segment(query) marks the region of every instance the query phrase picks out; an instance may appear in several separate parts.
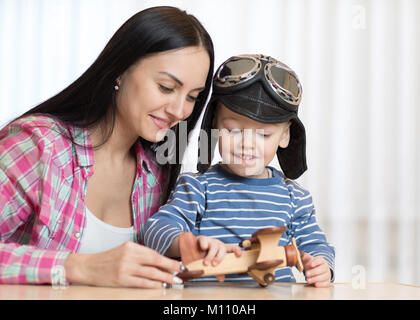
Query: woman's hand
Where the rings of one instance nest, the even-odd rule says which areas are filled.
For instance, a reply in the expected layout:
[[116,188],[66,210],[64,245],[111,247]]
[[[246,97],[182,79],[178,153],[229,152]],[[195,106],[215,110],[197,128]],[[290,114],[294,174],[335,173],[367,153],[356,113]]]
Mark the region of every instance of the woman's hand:
[[305,274],[308,284],[312,284],[316,287],[329,287],[331,280],[331,271],[326,261],[323,257],[314,257],[306,253],[304,253],[302,257],[302,262],[305,270]]
[[157,251],[133,242],[127,242],[113,249],[95,254],[70,254],[65,263],[66,278],[71,283],[79,283],[98,286],[127,287],[152,288],[162,288],[164,283],[174,284],[178,283],[182,283],[182,280],[172,274],[174,273],[181,272],[181,262],[160,255]]

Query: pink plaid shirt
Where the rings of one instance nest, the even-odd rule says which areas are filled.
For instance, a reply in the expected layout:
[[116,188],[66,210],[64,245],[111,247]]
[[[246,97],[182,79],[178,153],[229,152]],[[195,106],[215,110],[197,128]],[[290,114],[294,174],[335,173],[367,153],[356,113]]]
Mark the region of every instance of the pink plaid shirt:
[[[94,162],[88,130],[74,127],[66,127],[55,119],[45,115],[33,115],[13,122],[0,131],[0,283],[51,283],[54,270],[63,270],[64,262],[70,252],[78,252],[86,222],[85,205],[88,178],[92,175]],[[163,190],[167,185],[165,177],[166,170],[157,164],[153,150],[143,150],[141,143],[137,142],[135,147],[137,160],[137,171],[131,197],[133,213],[134,228],[137,242],[141,243],[143,232],[147,219],[157,211],[162,203]],[[79,146],[73,145],[66,135],[72,137]],[[61,283],[65,282],[65,278],[57,280]]]

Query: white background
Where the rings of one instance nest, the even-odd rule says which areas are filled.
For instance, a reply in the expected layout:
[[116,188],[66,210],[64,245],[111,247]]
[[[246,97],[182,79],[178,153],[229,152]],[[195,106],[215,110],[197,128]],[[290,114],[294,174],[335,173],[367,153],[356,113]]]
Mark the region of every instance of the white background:
[[[178,1],[78,0],[0,0],[0,126],[64,88],[88,68],[120,25],[137,11],[156,5],[173,5],[191,12],[204,24],[215,42],[216,66],[231,55],[245,53],[264,53],[283,61],[296,71],[303,85],[303,99],[300,110],[300,116],[307,129],[307,154],[309,171],[298,181],[313,193],[319,223],[336,249],[336,281],[352,281],[360,270],[366,270],[367,281],[395,281],[420,285],[420,138],[418,101],[420,97],[420,2],[415,0],[338,1],[328,0],[274,0],[250,1],[246,0]],[[192,144],[184,169],[193,170],[195,166],[195,146]]]

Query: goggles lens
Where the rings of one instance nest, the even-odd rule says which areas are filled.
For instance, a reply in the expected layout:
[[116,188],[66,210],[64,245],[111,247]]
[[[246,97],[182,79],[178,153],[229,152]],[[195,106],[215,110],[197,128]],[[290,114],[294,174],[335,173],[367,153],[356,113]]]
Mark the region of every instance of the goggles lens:
[[247,58],[237,58],[239,59],[232,60],[228,62],[225,64],[220,72],[219,77],[221,78],[225,78],[225,76],[227,81],[231,77],[235,77],[242,76],[248,73],[254,68],[255,68],[256,62],[255,60]]
[[275,65],[274,64],[271,68],[271,75],[275,83],[282,88],[290,92],[294,97],[298,97],[299,93],[299,84],[297,80],[289,71]]

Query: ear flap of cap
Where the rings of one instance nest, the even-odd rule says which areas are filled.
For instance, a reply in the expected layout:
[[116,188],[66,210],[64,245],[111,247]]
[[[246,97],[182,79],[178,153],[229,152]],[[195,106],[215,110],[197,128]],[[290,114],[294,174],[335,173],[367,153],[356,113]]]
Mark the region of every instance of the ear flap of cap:
[[295,118],[291,120],[292,122],[290,129],[290,140],[289,144],[287,148],[278,148],[277,153],[279,163],[283,172],[287,178],[292,179],[296,179],[300,177],[307,169],[306,156],[306,139],[305,130],[303,125],[300,120]]

